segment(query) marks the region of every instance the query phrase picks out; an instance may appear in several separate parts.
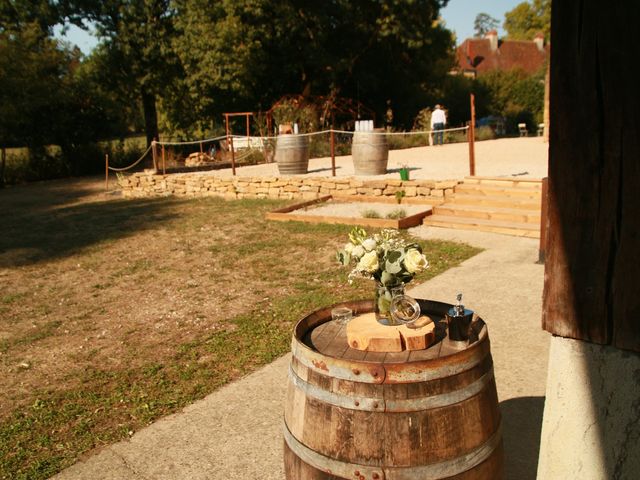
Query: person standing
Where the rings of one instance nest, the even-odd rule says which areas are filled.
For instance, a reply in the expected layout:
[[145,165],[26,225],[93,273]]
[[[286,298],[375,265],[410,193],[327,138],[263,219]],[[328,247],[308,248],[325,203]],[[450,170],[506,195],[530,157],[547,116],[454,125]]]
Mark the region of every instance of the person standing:
[[434,134],[434,145],[443,145],[443,131],[446,124],[446,115],[444,111],[438,103],[431,115],[431,127]]

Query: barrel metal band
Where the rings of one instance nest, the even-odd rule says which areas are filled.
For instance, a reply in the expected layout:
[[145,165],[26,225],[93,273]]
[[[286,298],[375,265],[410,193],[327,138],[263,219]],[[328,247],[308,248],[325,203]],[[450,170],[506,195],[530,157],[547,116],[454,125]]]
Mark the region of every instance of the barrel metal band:
[[357,382],[378,384],[384,382],[384,367],[380,364],[370,364],[348,360],[344,360],[326,356],[301,345],[293,339],[292,344],[292,354],[300,364],[307,368],[325,375],[344,380]]
[[471,369],[480,363],[490,352],[488,340],[486,340],[477,345],[471,350],[460,352],[461,356],[465,354],[466,358],[459,356],[453,361],[434,367],[427,366],[429,362],[417,362],[414,366],[411,363],[403,365],[401,369],[394,368],[393,364],[385,365],[385,383],[413,383],[423,381],[428,381],[453,376]]
[[411,399],[387,399],[348,395],[329,391],[305,381],[296,374],[290,365],[289,372],[290,380],[295,387],[303,391],[307,395],[328,404],[344,408],[363,411],[394,412],[407,412],[420,411],[447,406],[464,401],[480,393],[494,378],[493,367],[478,379],[462,388],[449,392],[431,396]]
[[293,453],[297,455],[304,462],[317,469],[335,475],[350,478],[354,475],[354,471],[359,471],[360,478],[385,480],[415,480],[427,478],[446,478],[454,476],[469,470],[480,464],[490,457],[502,441],[502,429],[501,424],[489,439],[474,450],[453,459],[433,464],[407,467],[375,467],[344,462],[330,458],[311,449],[299,442],[291,433],[285,423],[283,427],[285,441]]

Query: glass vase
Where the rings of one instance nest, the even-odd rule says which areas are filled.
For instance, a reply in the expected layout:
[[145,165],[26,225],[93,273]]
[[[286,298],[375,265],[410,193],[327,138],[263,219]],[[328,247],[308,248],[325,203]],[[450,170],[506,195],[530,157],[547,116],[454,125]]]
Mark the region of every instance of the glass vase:
[[400,295],[404,295],[404,284],[399,284],[391,286],[376,282],[374,302],[374,312],[378,322],[385,325],[400,325],[401,323],[395,321],[391,315],[390,311],[391,309],[391,302],[394,296]]

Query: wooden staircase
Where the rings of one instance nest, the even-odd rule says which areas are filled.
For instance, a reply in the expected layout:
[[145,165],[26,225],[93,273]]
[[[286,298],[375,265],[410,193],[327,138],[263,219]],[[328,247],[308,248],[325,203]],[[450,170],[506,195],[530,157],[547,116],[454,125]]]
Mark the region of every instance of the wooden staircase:
[[448,196],[442,205],[434,206],[432,215],[425,217],[422,224],[448,228],[477,230],[535,238],[540,238],[541,205],[542,185],[541,180],[523,179],[516,179],[508,177],[475,177],[465,177],[464,183],[455,186],[454,196]]

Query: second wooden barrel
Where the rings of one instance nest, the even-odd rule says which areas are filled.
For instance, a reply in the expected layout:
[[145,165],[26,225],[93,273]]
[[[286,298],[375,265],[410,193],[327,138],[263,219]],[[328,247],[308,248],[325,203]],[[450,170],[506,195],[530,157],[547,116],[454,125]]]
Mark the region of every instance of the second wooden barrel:
[[362,132],[358,131],[354,132],[352,147],[352,156],[355,175],[378,175],[387,173],[388,155],[388,144],[386,136],[383,129],[377,129],[373,131]]
[[[503,452],[500,416],[487,328],[479,317],[473,324],[473,337],[469,345],[463,348],[447,340],[442,321],[438,329],[439,341],[426,350],[396,353],[361,352],[348,348],[344,327],[331,321],[330,307],[307,315],[295,326],[284,420],[284,457],[286,478],[290,480],[323,479],[411,480],[416,479],[497,480],[503,478]],[[421,309],[433,317],[442,318],[451,305],[421,300]],[[355,314],[372,311],[372,301],[346,302]]]
[[308,172],[309,156],[309,137],[305,136],[291,134],[279,135],[276,142],[275,157],[280,174],[305,174]]

